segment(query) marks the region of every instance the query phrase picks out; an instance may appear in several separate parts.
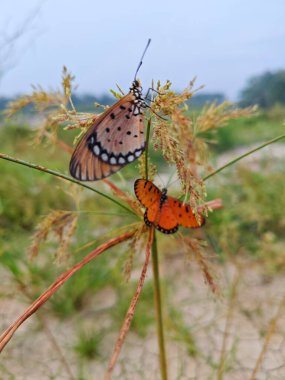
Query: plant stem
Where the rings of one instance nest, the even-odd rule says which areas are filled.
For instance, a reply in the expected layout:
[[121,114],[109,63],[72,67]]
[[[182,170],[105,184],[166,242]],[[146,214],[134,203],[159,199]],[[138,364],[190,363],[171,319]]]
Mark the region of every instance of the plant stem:
[[221,171],[237,162],[247,156],[265,147],[266,146],[285,138],[285,134],[283,134],[262,144],[261,145],[234,159],[216,170],[203,178],[204,182],[205,181]]
[[115,199],[110,196],[87,185],[69,176],[63,174],[59,172],[51,170],[42,166],[27,162],[28,161],[21,160],[2,153],[0,153],[0,159],[4,159],[18,164],[26,166],[33,169],[41,171],[66,180],[88,189],[102,196],[111,201],[130,213],[137,216],[135,212],[124,205]]
[[163,327],[162,310],[161,295],[160,290],[159,269],[158,258],[157,245],[156,234],[154,230],[154,235],[152,247],[152,264],[154,284],[154,299],[156,314],[157,329],[160,358],[160,364],[161,376],[162,380],[167,380],[168,376],[167,375],[167,366],[165,349],[164,334]]
[[148,120],[146,132],[145,155],[145,175],[147,181],[148,179],[148,162],[149,144],[150,132],[151,120],[151,116]]

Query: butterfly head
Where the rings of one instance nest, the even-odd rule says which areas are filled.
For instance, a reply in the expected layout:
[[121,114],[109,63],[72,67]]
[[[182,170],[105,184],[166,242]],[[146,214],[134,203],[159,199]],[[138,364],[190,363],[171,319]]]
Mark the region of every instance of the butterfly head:
[[144,100],[142,96],[142,88],[140,84],[139,80],[134,80],[131,87],[130,88],[130,92],[134,95],[136,99]]

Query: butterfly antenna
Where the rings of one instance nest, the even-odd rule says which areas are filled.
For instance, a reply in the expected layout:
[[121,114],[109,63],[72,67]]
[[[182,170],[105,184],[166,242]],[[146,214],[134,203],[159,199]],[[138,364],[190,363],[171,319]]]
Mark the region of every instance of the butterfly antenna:
[[165,182],[159,173],[157,171],[156,175],[157,173],[157,176],[159,179],[163,188],[167,188],[167,186],[165,186]]
[[143,62],[143,59],[146,52],[151,42],[151,39],[148,39],[148,41],[143,53],[137,69],[135,74],[134,81],[136,81],[136,77],[139,70]]
[[176,173],[176,168],[171,174],[166,185],[167,189],[168,188],[172,185],[180,179],[178,178],[177,178],[173,180],[173,178]]

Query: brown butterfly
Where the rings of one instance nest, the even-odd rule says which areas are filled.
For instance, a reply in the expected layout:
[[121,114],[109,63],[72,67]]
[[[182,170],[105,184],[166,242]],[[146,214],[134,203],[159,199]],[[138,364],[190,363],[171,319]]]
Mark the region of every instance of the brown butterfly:
[[142,63],[143,58],[151,40],[149,39],[136,72],[135,77],[129,92],[97,118],[95,122],[88,130],[75,149],[71,158],[70,165],[70,172],[73,177],[82,181],[95,181],[106,177],[116,172],[126,165],[132,162],[142,155],[145,149],[144,128],[144,118],[142,110],[148,106],[145,100],[142,96],[142,89],[136,78],[137,73]]
[[144,216],[145,223],[149,226],[153,226],[161,232],[165,234],[173,234],[178,230],[179,224],[187,228],[198,228],[205,224],[205,218],[200,214],[196,217],[191,208],[190,205],[186,204],[175,198],[167,196],[167,189],[160,190],[150,181],[143,179],[137,179],[134,184],[134,188],[136,196],[140,202],[146,209]]

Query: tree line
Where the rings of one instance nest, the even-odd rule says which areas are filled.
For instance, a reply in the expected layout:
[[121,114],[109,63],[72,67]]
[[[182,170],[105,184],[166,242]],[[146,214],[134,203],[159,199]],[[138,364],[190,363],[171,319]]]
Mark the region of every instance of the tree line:
[[[260,75],[254,76],[248,80],[246,85],[239,95],[239,105],[244,107],[257,104],[261,109],[271,109],[275,104],[285,105],[285,70],[277,70],[279,71],[272,72],[268,71]],[[85,94],[81,95],[73,95],[73,101],[76,108],[80,111],[90,112],[94,111],[94,103],[109,105],[114,102],[114,97],[108,94],[97,96],[90,94]],[[203,93],[201,94],[196,94],[190,99],[189,104],[192,108],[200,108],[207,103],[211,103],[215,101],[219,104],[225,100],[225,96],[220,93]],[[13,98],[3,97],[0,96],[0,111],[4,110],[9,101],[13,100]],[[30,108],[26,110],[29,112]]]

